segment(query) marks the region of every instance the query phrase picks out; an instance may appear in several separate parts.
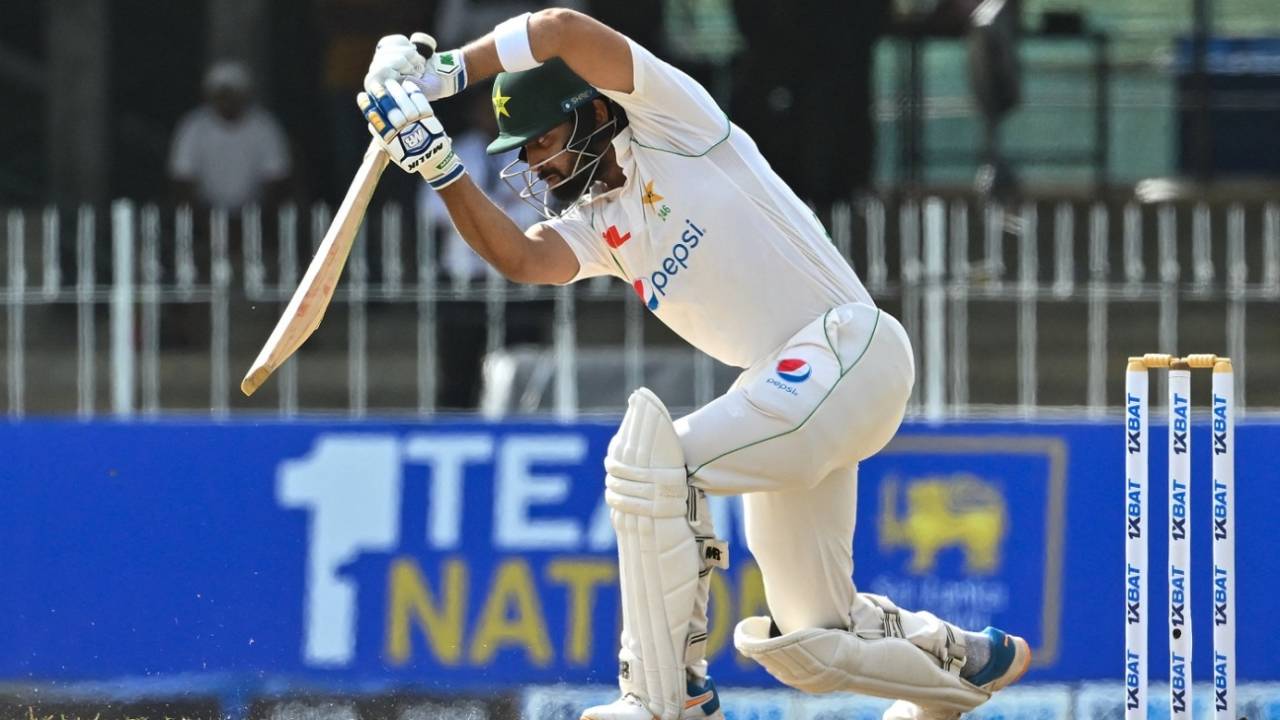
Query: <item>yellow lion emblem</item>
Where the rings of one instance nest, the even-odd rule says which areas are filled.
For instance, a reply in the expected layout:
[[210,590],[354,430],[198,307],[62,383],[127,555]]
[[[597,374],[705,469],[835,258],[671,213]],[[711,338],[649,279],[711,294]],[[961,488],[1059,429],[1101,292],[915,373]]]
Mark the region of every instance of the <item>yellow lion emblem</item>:
[[909,481],[906,485],[906,505],[904,514],[898,514],[899,478],[887,477],[880,488],[879,544],[885,548],[908,548],[913,551],[909,570],[914,574],[926,574],[935,568],[938,553],[948,547],[960,547],[964,552],[966,572],[990,575],[999,565],[1001,545],[1009,524],[1005,498],[993,485],[970,473],[958,473],[947,477],[929,476]]

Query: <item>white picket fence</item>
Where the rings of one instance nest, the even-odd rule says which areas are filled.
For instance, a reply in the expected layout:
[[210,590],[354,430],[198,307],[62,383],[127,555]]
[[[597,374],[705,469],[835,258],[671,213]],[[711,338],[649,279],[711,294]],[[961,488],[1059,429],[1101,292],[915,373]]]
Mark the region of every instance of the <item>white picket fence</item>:
[[[89,207],[5,210],[4,380],[9,414],[147,415],[205,410],[218,418],[234,413],[340,413],[352,416],[437,413],[443,354],[452,351],[441,324],[462,306],[483,307],[485,384],[480,409],[489,416],[548,413],[560,419],[621,409],[627,387],[657,383],[679,411],[707,402],[730,383],[735,372],[678,343],[656,326],[627,285],[601,277],[573,287],[514,286],[493,273],[475,280],[448,277],[439,270],[436,230],[431,219],[390,204],[372,210],[321,333],[250,402],[238,397],[238,381],[289,296],[332,214],[326,206],[203,216],[120,200],[103,213]],[[893,199],[868,197],[834,207],[826,219],[834,243],[852,261],[877,300],[904,322],[916,347],[918,375],[911,412],[928,419],[989,414],[1029,417],[1081,412],[1101,416],[1118,404],[1125,355],[1144,352],[1212,352],[1237,358],[1237,398],[1241,410],[1280,409],[1280,204],[1166,204],[1041,199],[1005,206],[958,198]],[[544,347],[506,347],[506,329],[512,304],[533,302],[544,313],[549,339]],[[194,348],[168,348],[160,326],[167,310],[180,306],[209,327]],[[326,371],[308,378],[299,366]]]

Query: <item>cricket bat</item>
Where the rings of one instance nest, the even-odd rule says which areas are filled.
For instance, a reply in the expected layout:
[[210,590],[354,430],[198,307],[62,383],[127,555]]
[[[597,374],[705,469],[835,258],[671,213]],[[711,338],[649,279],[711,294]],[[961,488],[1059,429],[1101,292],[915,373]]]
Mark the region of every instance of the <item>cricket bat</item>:
[[242,392],[249,397],[311,336],[323,318],[381,175],[388,164],[388,157],[375,139],[371,144],[347,192],[299,285],[268,339],[240,385]]

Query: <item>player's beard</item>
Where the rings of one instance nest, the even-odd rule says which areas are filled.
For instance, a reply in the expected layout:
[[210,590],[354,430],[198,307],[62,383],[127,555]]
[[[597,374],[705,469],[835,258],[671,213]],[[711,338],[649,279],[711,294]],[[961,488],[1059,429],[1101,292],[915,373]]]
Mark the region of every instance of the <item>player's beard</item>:
[[[595,173],[598,163],[587,169],[580,171],[561,182],[550,188],[550,193],[555,200],[562,204],[567,205],[575,201],[582,196]],[[569,151],[578,157],[577,163],[584,164],[589,161],[581,157],[581,153]]]
[[592,180],[597,177],[601,166],[605,159],[601,156],[607,151],[612,138],[609,133],[596,133],[599,126],[593,119],[590,128],[582,132],[574,132],[575,137],[579,136],[586,139],[576,141],[571,137],[567,147],[567,153],[574,157],[573,167],[578,170],[561,182],[550,188],[550,193],[555,200],[566,206],[576,201],[584,194]]

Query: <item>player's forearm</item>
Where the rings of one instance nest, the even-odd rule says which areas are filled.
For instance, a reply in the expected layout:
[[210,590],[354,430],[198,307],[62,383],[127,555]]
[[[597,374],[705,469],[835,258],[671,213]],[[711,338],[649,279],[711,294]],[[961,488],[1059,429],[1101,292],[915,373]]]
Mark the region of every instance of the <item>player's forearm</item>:
[[517,282],[536,282],[528,277],[530,241],[518,226],[480,190],[467,175],[443,189],[439,193],[460,236],[489,264],[506,277]]
[[[541,63],[558,56],[577,74],[594,87],[630,93],[634,88],[630,49],[624,36],[605,25],[579,12],[560,8],[552,8],[531,14],[527,25],[529,44],[535,59]],[[492,31],[463,48],[469,85],[492,77],[503,70]]]
[[488,33],[465,45],[462,51],[468,80],[468,86],[474,85],[491,78],[503,70],[498,56],[492,33]]

